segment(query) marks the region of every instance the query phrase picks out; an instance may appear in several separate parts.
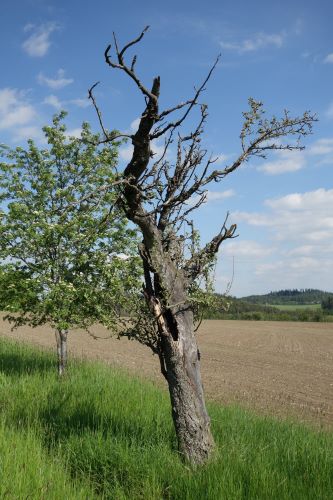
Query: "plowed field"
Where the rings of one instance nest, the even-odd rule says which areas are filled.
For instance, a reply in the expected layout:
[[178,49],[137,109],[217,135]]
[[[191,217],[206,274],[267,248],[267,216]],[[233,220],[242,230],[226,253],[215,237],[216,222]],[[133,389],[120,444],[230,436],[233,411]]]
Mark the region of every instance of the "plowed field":
[[[210,320],[203,323],[197,336],[202,357],[202,372],[207,398],[227,404],[237,403],[261,413],[291,418],[333,428],[333,325],[328,323],[260,322]],[[162,384],[158,361],[147,348],[126,339],[101,338],[96,340],[83,331],[72,331],[69,336],[69,355],[100,360],[121,366],[142,376],[150,378]],[[12,332],[8,323],[0,319],[0,335],[37,344],[44,347],[55,347],[54,333],[47,327],[36,329],[22,327]],[[98,325],[92,332],[101,337],[108,337],[108,332]]]

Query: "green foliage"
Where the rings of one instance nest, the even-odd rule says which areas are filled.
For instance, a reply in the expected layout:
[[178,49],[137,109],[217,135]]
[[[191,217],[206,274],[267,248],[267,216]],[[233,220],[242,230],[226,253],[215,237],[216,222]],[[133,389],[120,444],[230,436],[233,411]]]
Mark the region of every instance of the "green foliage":
[[98,136],[92,134],[87,123],[83,123],[81,138],[68,137],[63,120],[65,116],[64,111],[54,117],[52,126],[43,127],[48,146],[41,150],[30,139],[26,150],[20,147],[13,149],[1,147],[0,182],[2,207],[0,225],[0,255],[3,263],[0,278],[0,306],[10,312],[20,312],[10,316],[15,325],[26,323],[36,326],[48,322],[55,328],[62,329],[77,327],[88,327],[92,322],[99,321],[111,327],[117,314],[138,286],[139,270],[136,254],[137,241],[135,232],[127,226],[126,220],[114,207],[117,194],[113,186],[116,178],[117,144],[101,147],[97,146]]
[[205,499],[209,500],[226,499],[331,499],[333,489],[333,432],[317,431],[304,426],[259,416],[235,407],[223,407],[216,404],[208,405],[217,446],[216,456],[204,467],[192,470],[183,464],[175,452],[176,441],[171,420],[167,394],[149,382],[135,378],[97,363],[73,363],[70,374],[60,385],[53,368],[54,361],[50,355],[29,347],[1,340],[0,377],[0,498],[15,498],[141,499],[161,500]]
[[322,300],[321,305],[322,308],[325,313],[332,313],[333,311],[333,295],[330,295],[328,296]]

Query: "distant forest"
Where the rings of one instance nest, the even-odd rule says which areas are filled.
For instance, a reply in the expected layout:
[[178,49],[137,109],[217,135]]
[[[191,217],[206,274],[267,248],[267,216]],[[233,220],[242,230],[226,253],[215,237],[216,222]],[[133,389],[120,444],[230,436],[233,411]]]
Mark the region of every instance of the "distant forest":
[[[247,320],[302,321],[333,321],[333,293],[312,289],[296,289],[292,290],[282,290],[262,295],[255,295],[241,298],[229,297],[215,293],[213,304],[205,309],[203,315],[203,319],[224,319]],[[275,306],[285,306],[287,309],[280,309]]]
[[325,299],[333,293],[326,292],[316,289],[293,289],[291,290],[282,290],[273,292],[263,295],[253,295],[244,297],[240,299],[240,300],[254,304],[275,305],[302,305],[319,304]]

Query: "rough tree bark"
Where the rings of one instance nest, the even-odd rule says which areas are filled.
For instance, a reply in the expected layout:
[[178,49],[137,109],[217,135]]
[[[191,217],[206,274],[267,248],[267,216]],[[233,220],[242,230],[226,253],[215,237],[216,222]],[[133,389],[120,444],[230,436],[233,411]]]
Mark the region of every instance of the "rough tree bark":
[[[177,269],[159,243],[158,232],[152,240],[147,230],[143,232],[145,249],[150,255],[142,254],[145,269],[145,288],[144,292],[146,300],[158,326],[159,338],[158,350],[161,366],[161,372],[167,380],[171,402],[172,414],[178,441],[179,450],[186,460],[197,465],[207,460],[214,446],[214,442],[210,427],[210,421],[206,408],[200,370],[200,356],[194,332],[193,312],[187,296],[187,282],[181,270]],[[154,271],[149,272],[148,268]]]
[[172,409],[172,415],[178,440],[179,449],[186,459],[194,463],[200,463],[206,460],[209,456],[214,444],[210,428],[210,420],[206,409],[200,370],[200,356],[193,330],[193,313],[189,304],[184,301],[182,285],[176,287],[176,293],[172,293],[170,297],[173,303],[181,302],[185,305],[180,308],[171,308],[163,313],[160,304],[160,299],[155,295],[145,293],[158,322],[161,339],[159,353],[161,365],[161,370],[168,383]]
[[[129,137],[133,145],[132,157],[121,176],[119,202],[129,219],[141,229],[143,240],[140,250],[145,278],[144,295],[155,324],[156,336],[151,340],[145,335],[134,334],[137,339],[147,345],[159,356],[162,373],[167,380],[171,401],[173,419],[178,440],[179,450],[183,457],[192,464],[201,464],[211,456],[214,444],[205,403],[200,371],[200,357],[194,332],[194,318],[190,292],[193,285],[209,266],[224,240],[234,237],[236,225],[227,226],[225,220],[219,233],[202,249],[196,248],[192,222],[188,218],[189,214],[203,203],[205,198],[204,188],[212,181],[219,181],[232,172],[252,156],[264,156],[268,149],[300,149],[299,145],[281,144],[280,138],[287,135],[303,136],[310,132],[314,117],[307,113],[299,118],[290,118],[287,111],[280,121],[274,117],[269,121],[263,118],[262,104],[250,99],[250,111],[244,114],[244,124],[240,135],[242,151],[239,157],[230,165],[218,170],[210,170],[215,159],[205,157],[207,152],[200,147],[201,136],[207,115],[207,107],[199,103],[199,99],[218,61],[216,60],[203,83],[196,89],[192,98],[163,111],[159,112],[160,77],[155,77],[150,90],[144,86],[135,71],[136,54],[129,65],[125,61],[126,52],[143,38],[148,26],[139,36],[120,49],[114,34],[115,62],[110,55],[111,45],[107,47],[104,56],[108,66],[123,71],[135,84],[144,97],[145,105],[135,134],[109,133],[105,127],[93,93],[94,84],[88,92],[96,111],[104,136],[102,143],[111,142],[121,137]],[[198,126],[189,134],[181,135],[181,127],[191,111],[199,110]],[[151,141],[164,137],[165,141],[164,151],[160,158],[155,160]],[[176,159],[172,164],[166,157],[166,150],[174,140],[177,146]],[[185,238],[184,227],[192,228]],[[184,245],[184,238],[188,240],[187,251]],[[169,115],[177,117],[168,123]]]
[[65,374],[67,366],[67,342],[68,330],[56,330],[55,333],[56,340],[57,346],[58,370],[58,374],[59,376],[63,376]]

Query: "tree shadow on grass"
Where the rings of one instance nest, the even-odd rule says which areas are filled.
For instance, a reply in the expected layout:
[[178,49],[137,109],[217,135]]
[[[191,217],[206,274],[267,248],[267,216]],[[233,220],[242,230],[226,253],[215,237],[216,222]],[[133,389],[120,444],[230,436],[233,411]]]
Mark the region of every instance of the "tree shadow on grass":
[[68,413],[66,400],[60,403],[54,403],[48,406],[46,410],[39,416],[40,422],[45,431],[45,446],[51,447],[61,441],[65,442],[72,436],[84,436],[87,434],[98,434],[105,439],[120,438],[129,443],[139,443],[142,445],[150,445],[157,442],[161,439],[161,434],[165,434],[173,441],[173,429],[171,425],[166,429],[165,423],[160,422],[156,419],[147,427],[147,422],[141,420],[136,414],[129,418],[118,413],[114,414],[111,409],[107,414],[102,414],[95,408],[94,404],[82,404],[78,403]]
[[46,356],[38,353],[20,352],[16,353],[3,351],[1,348],[0,359],[0,372],[10,376],[22,376],[34,373],[45,373],[56,369],[56,360]]
[[[151,423],[137,414],[123,415],[118,411],[114,411],[113,407],[118,402],[110,400],[110,409],[100,410],[98,402],[94,398],[103,397],[103,390],[98,396],[94,394],[88,397],[78,390],[71,379],[71,370],[69,374],[55,384],[52,382],[49,388],[46,401],[41,403],[33,418],[38,427],[43,429],[42,433],[45,446],[49,449],[68,439],[72,436],[82,437],[86,434],[98,434],[104,438],[120,437],[129,443],[151,444],[159,440],[162,433],[167,433],[172,441],[173,431],[172,425],[166,426],[165,422],[161,422],[161,417],[156,414]],[[0,346],[0,372],[10,377],[21,377],[38,374],[43,375],[52,372],[56,373],[56,359],[47,353],[33,351],[21,350],[19,345],[17,352],[5,347],[2,353]],[[20,405],[20,411],[13,416],[12,425],[20,427],[31,425],[31,408]]]
[[[105,404],[100,401],[108,391],[108,386],[100,385],[98,392],[84,390],[82,381],[77,385],[73,366],[73,372],[69,371],[69,376],[57,382],[53,377],[49,378],[43,394],[36,408],[27,402],[19,405],[17,411],[13,411],[10,420],[10,425],[19,429],[36,427],[42,446],[51,454],[64,450],[70,473],[76,478],[78,469],[83,477],[91,477],[95,488],[100,484],[103,491],[106,484],[111,484],[111,470],[117,480],[123,474],[121,469],[127,465],[126,459],[133,460],[130,456],[138,457],[139,450],[153,450],[156,444],[164,442],[172,450],[176,450],[176,442],[171,420],[165,419],[164,414],[157,409],[148,416],[144,412],[145,403],[139,397],[137,408],[134,404],[131,412],[127,411],[125,405],[124,413],[116,406],[117,402],[123,406],[124,396],[119,400],[119,393],[114,400],[108,396]],[[12,379],[15,385],[15,379],[52,372],[56,373],[56,356],[17,345],[15,349],[0,343],[0,371]],[[125,450],[125,462],[118,463],[117,449],[120,454]],[[129,484],[133,479],[134,472],[129,475]],[[34,398],[37,391],[32,391]],[[126,458],[127,450],[131,450]]]
[[40,416],[41,425],[44,429],[43,434],[43,445],[52,455],[52,450],[64,449],[68,467],[73,477],[77,477],[78,469],[81,476],[90,481],[97,494],[104,497],[117,483],[121,483],[122,488],[131,490],[136,481],[140,488],[140,478],[150,474],[150,470],[146,470],[147,464],[147,455],[158,453],[159,447],[163,444],[170,452],[175,454],[174,459],[178,460],[176,437],[171,422],[159,419],[158,414],[152,416],[148,422],[136,413],[131,416],[115,412],[100,413],[93,403],[89,404],[79,403],[67,414],[66,409],[67,403],[65,399],[63,405],[59,404],[48,407],[44,414]]

